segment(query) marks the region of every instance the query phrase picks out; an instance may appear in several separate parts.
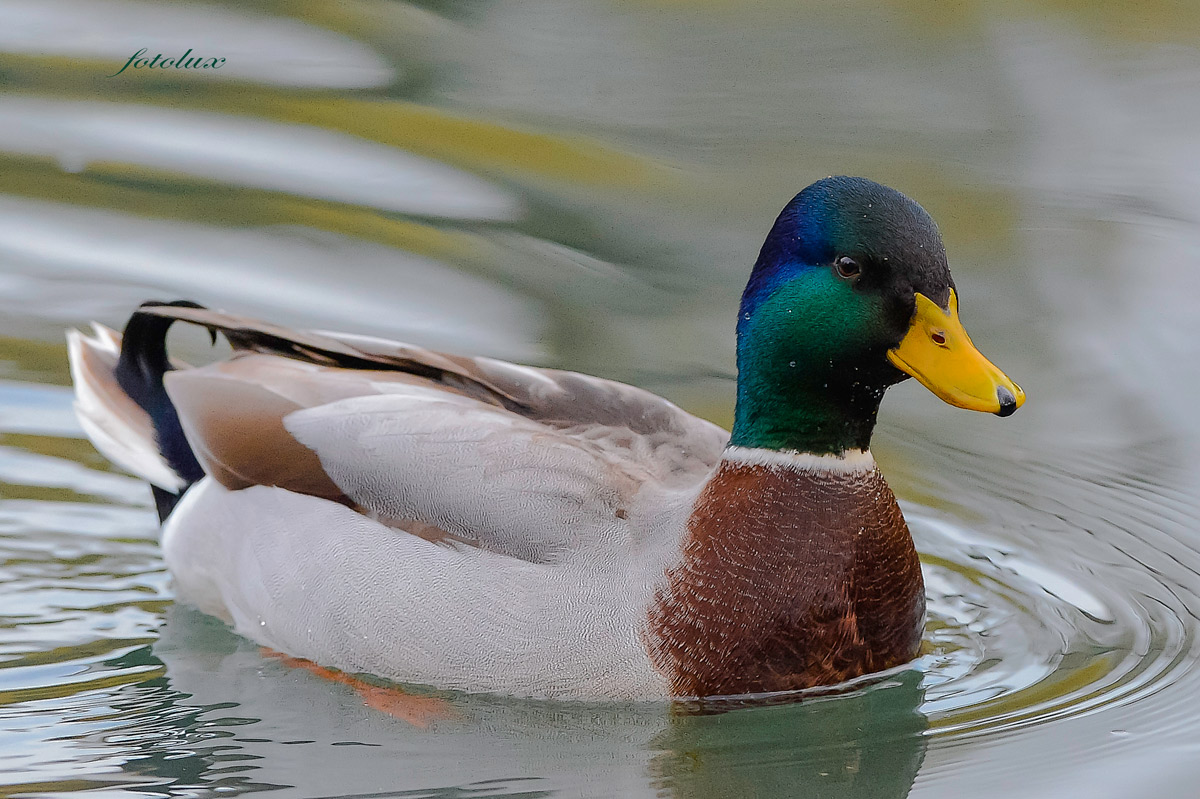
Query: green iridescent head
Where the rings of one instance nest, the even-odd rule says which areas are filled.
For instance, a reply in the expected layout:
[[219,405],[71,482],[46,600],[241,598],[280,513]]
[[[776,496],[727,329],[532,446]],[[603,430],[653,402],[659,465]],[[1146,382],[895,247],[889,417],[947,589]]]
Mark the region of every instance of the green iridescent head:
[[1023,402],[1024,393],[976,351],[958,322],[954,286],[937,226],[924,208],[899,192],[864,178],[830,177],[808,186],[785,207],[768,234],[742,297],[738,326],[738,398],[731,444],[829,454],[868,447],[884,390],[911,374],[951,404],[1007,415]]

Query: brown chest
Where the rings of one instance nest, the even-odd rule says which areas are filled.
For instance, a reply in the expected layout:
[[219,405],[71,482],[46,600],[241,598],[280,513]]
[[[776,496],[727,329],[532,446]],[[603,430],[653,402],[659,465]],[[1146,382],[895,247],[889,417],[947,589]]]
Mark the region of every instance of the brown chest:
[[650,608],[645,635],[652,661],[670,680],[676,696],[708,696],[787,690],[829,684],[903,663],[916,655],[924,622],[924,590],[917,553],[895,498],[874,465],[857,471],[800,470],[724,461],[698,498],[685,535],[680,564],[670,569]]

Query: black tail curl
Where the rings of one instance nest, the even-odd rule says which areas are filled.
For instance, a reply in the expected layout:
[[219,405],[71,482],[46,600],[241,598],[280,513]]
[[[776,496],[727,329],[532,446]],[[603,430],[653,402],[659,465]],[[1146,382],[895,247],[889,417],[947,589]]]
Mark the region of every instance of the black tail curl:
[[[184,299],[171,302],[147,301],[132,315],[124,330],[120,355],[114,374],[119,385],[151,418],[159,450],[170,467],[186,482],[177,494],[152,485],[159,521],[165,520],[189,487],[203,477],[204,473],[184,435],[177,413],[166,392],[163,380],[165,374],[173,369],[167,356],[166,335],[174,320],[139,310],[149,307],[171,306],[204,309],[202,305]],[[210,331],[215,344],[216,333]]]

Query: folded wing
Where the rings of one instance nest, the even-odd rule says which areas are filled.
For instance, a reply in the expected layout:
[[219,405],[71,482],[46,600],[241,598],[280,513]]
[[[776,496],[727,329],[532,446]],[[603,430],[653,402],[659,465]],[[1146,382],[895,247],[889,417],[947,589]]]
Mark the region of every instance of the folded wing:
[[162,313],[223,331],[239,351],[227,362],[167,373],[165,384],[187,437],[206,472],[230,489],[267,484],[340,502],[395,528],[438,540],[443,538],[534,562],[552,562],[630,540],[656,505],[652,494],[697,486],[718,460],[728,434],[654,395],[631,386],[572,373],[519,366],[489,359],[454,357],[380,339],[291,331],[201,309],[165,308]]

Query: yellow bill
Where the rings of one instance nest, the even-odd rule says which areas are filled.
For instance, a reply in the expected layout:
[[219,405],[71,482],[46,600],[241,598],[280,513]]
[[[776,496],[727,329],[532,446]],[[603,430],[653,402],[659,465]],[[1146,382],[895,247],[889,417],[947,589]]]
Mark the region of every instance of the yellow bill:
[[888,359],[895,366],[915,378],[946,402],[958,407],[1008,416],[1025,403],[1024,391],[981,354],[973,344],[959,320],[956,294],[951,288],[947,311],[921,293],[916,294],[916,311],[906,334],[898,346],[888,351]]

